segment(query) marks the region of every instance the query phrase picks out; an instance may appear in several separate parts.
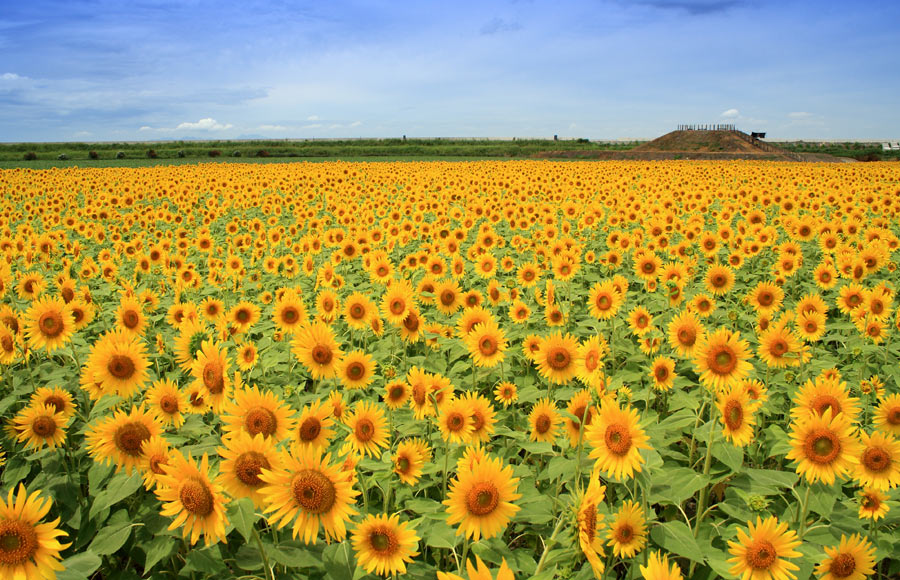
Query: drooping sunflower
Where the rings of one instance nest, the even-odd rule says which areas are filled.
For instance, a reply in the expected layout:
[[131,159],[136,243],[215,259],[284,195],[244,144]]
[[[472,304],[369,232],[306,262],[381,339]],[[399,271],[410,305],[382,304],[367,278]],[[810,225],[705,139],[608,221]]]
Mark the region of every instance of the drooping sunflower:
[[596,578],[601,579],[605,566],[603,559],[604,555],[603,539],[599,533],[603,526],[604,515],[598,512],[598,507],[604,500],[606,487],[600,484],[599,478],[592,478],[586,490],[581,493],[577,506],[576,516],[578,531],[579,546],[589,563]]
[[900,394],[897,393],[887,396],[880,402],[874,413],[873,421],[876,427],[881,430],[900,437]]
[[12,421],[18,434],[17,440],[25,443],[25,450],[38,450],[46,446],[53,448],[63,445],[66,435],[65,428],[68,419],[53,406],[42,404],[32,404],[22,409]]
[[650,449],[649,438],[639,424],[639,413],[633,408],[622,409],[615,403],[607,400],[602,403],[598,416],[587,429],[586,438],[593,448],[589,456],[597,460],[596,465],[600,470],[617,479],[631,478],[635,472],[641,472],[641,466],[644,461],[640,454],[640,449]]
[[35,300],[29,308],[25,316],[25,333],[30,349],[46,349],[48,353],[60,348],[70,341],[74,333],[74,320],[69,307],[61,298],[46,297]]
[[795,549],[800,546],[801,542],[793,530],[789,530],[787,522],[779,522],[776,517],[772,516],[763,521],[759,516],[756,523],[748,522],[748,531],[738,527],[736,541],[728,541],[729,552],[734,556],[727,561],[732,564],[730,571],[732,575],[744,578],[753,578],[779,580],[796,578],[792,571],[800,570],[798,566],[786,559],[802,557],[802,554]]
[[821,580],[863,580],[874,573],[875,557],[875,548],[869,541],[858,534],[853,534],[849,539],[842,533],[839,545],[824,548],[827,556],[816,568],[816,574],[820,576]]
[[754,428],[756,421],[754,413],[761,403],[751,402],[750,396],[744,385],[742,384],[724,389],[718,393],[716,405],[720,413],[720,420],[723,425],[723,434],[734,446],[743,447],[749,444],[754,434]]
[[323,528],[327,541],[342,541],[346,536],[346,523],[358,512],[353,508],[354,498],[360,493],[353,489],[351,480],[343,476],[340,464],[331,464],[331,454],[322,455],[321,449],[310,446],[304,447],[292,445],[289,453],[282,456],[281,465],[273,470],[262,470],[259,477],[267,484],[260,489],[265,507],[264,511],[268,521],[280,529],[293,521],[292,531],[293,537],[300,537],[305,544],[316,543],[319,529]]
[[553,384],[566,384],[573,379],[577,371],[577,363],[578,343],[574,337],[568,333],[564,335],[558,331],[544,338],[536,355],[535,359],[540,375]]
[[565,418],[566,433],[571,447],[577,447],[583,440],[598,410],[596,406],[592,404],[592,397],[589,390],[585,389],[575,392],[568,403],[567,412],[575,418],[569,417]]
[[667,338],[670,346],[678,352],[682,357],[689,358],[693,356],[696,347],[702,344],[705,340],[706,332],[705,328],[693,312],[685,310],[674,316],[668,326]]
[[345,440],[344,452],[351,450],[363,456],[372,456],[378,459],[380,449],[388,446],[390,436],[383,410],[375,403],[368,401],[360,401],[347,418],[345,423],[350,430]]
[[701,346],[694,351],[694,364],[700,374],[700,381],[709,388],[721,389],[741,382],[749,373],[752,368],[749,358],[749,346],[746,340],[740,340],[740,333],[721,328],[709,335]]
[[256,387],[248,387],[235,390],[233,400],[226,402],[222,418],[224,434],[223,438],[232,437],[242,430],[252,436],[260,434],[267,438],[272,438],[277,442],[283,441],[294,428],[293,409],[271,391],[262,392]]
[[17,343],[16,335],[0,320],[0,364],[9,365],[13,364],[17,358],[19,349]]
[[56,572],[65,569],[60,562],[60,552],[69,547],[70,543],[62,544],[57,538],[68,535],[57,527],[60,523],[59,517],[50,522],[39,523],[52,508],[52,499],[41,497],[41,491],[27,492],[24,484],[20,483],[16,492],[15,487],[11,485],[5,502],[0,496],[0,578],[14,580],[48,580],[56,578]]
[[126,399],[141,389],[149,377],[148,370],[150,364],[145,349],[145,345],[139,337],[129,335],[121,331],[114,331],[104,335],[92,346],[87,365],[87,372],[102,392],[114,392]]
[[900,442],[891,434],[875,430],[871,435],[863,431],[860,434],[862,447],[855,470],[855,477],[861,486],[868,487],[879,490],[888,490],[900,485]]
[[402,483],[415,486],[422,474],[422,470],[425,465],[431,459],[431,448],[423,439],[417,438],[405,440],[399,443],[393,456],[392,455],[393,472],[397,474]]
[[374,377],[375,365],[376,364],[372,356],[360,350],[347,352],[340,361],[336,364],[336,373],[339,379],[346,389],[366,389]]
[[153,490],[156,486],[158,482],[158,477],[165,474],[163,466],[168,464],[171,449],[166,439],[160,436],[154,436],[142,442],[141,449],[141,454],[142,458],[140,462],[139,470],[142,474],[144,482],[144,487],[149,491]]
[[318,320],[305,327],[296,334],[291,343],[292,351],[298,359],[310,372],[314,379],[331,378],[335,376],[337,365],[343,354],[330,327]]
[[797,462],[795,470],[812,484],[821,479],[827,485],[833,484],[836,478],[852,472],[859,460],[861,447],[848,416],[842,413],[834,415],[830,408],[822,415],[811,415],[794,422],[792,426],[790,443],[792,448],[785,457]]
[[296,424],[297,426],[293,432],[293,441],[302,446],[312,446],[326,448],[335,431],[331,428],[334,423],[332,406],[317,400],[306,406],[302,410]]
[[225,513],[225,504],[229,501],[222,492],[221,485],[212,481],[210,477],[208,456],[204,453],[198,465],[190,456],[186,457],[180,452],[170,453],[169,462],[161,467],[166,473],[158,477],[155,492],[158,498],[163,504],[160,512],[163,516],[176,518],[167,529],[172,530],[183,525],[182,535],[193,546],[202,535],[207,546],[221,541],[226,542],[225,528],[228,522]]
[[469,440],[474,443],[485,443],[490,439],[494,432],[495,417],[496,413],[489,399],[477,393],[469,391],[460,398],[468,405],[471,418],[472,427],[472,431],[469,436]]
[[492,368],[504,360],[506,348],[508,344],[505,335],[497,323],[493,319],[478,324],[465,336],[465,343],[475,366]]
[[231,381],[228,375],[228,368],[230,364],[225,346],[210,340],[203,342],[191,367],[191,374],[194,378],[196,383],[202,383],[207,393],[206,399],[214,411],[220,412],[228,399],[231,385]]
[[510,519],[521,509],[512,502],[522,497],[517,492],[519,479],[512,476],[512,466],[503,467],[500,458],[488,457],[470,469],[461,470],[450,484],[447,499],[443,501],[448,513],[447,524],[452,525],[459,524],[456,535],[463,535],[476,541],[482,538],[489,539],[503,532]]
[[599,335],[593,335],[585,340],[579,345],[576,363],[576,376],[584,385],[594,388],[598,388],[605,378],[603,359],[609,351],[608,343]]
[[608,540],[607,545],[612,547],[614,554],[621,558],[630,558],[642,550],[646,542],[646,520],[640,505],[628,499],[618,511],[608,528],[607,535]]
[[142,406],[133,406],[128,413],[119,410],[90,427],[86,434],[87,449],[90,455],[99,463],[115,463],[118,472],[122,470],[130,474],[132,470],[139,467],[143,459],[142,444],[152,437],[161,435],[162,429],[153,415]]
[[263,498],[259,491],[265,483],[259,477],[263,469],[272,469],[277,468],[280,456],[276,450],[274,440],[270,438],[265,438],[261,433],[251,437],[247,432],[239,432],[236,436],[223,441],[225,445],[217,450],[222,459],[219,465],[219,473],[218,481],[229,495],[234,498],[250,497],[257,509],[263,508]]
[[389,517],[385,514],[374,515],[370,514],[357,525],[351,535],[352,546],[356,555],[358,565],[362,566],[369,573],[376,573],[382,576],[386,576],[406,573],[406,563],[412,562],[414,556],[418,555],[416,548],[420,538],[407,522],[401,523],[397,513]]
[[639,569],[644,580],[683,580],[683,576],[680,567],[676,562],[672,562],[671,567],[668,559],[668,554],[662,554],[658,551],[654,551],[650,553],[648,562],[646,566],[640,565]]

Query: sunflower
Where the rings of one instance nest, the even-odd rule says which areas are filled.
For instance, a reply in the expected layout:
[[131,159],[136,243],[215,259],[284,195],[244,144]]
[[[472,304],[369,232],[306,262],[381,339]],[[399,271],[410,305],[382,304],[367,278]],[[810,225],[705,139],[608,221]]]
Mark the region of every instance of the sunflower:
[[576,361],[576,378],[587,386],[597,388],[605,378],[604,366],[602,360],[609,351],[609,346],[605,339],[598,335],[594,335],[585,340],[579,345]]
[[196,319],[185,319],[178,328],[178,334],[175,339],[174,352],[176,361],[184,372],[190,372],[196,354],[201,348],[203,342],[212,339],[212,334],[204,323]]
[[447,315],[453,315],[457,310],[463,306],[462,295],[462,290],[458,283],[452,278],[436,283],[434,287],[434,294],[436,299],[435,304],[438,310]]
[[343,313],[344,320],[349,328],[356,330],[365,330],[371,317],[377,312],[375,305],[365,294],[358,292],[354,292],[347,297],[344,302]]
[[535,359],[540,375],[553,384],[567,384],[576,375],[577,367],[576,363],[578,350],[578,344],[575,338],[569,334],[562,335],[558,330],[557,332],[545,338],[541,343]]
[[415,486],[422,474],[422,470],[431,457],[431,448],[423,439],[417,438],[402,441],[398,444],[395,452],[392,458],[393,472],[397,474],[402,483]]
[[675,361],[668,357],[658,357],[653,360],[649,374],[653,381],[652,387],[658,391],[670,391],[677,375],[674,370],[675,365]]
[[797,462],[796,471],[811,483],[821,480],[829,485],[834,483],[836,477],[852,472],[861,454],[861,447],[852,427],[850,418],[841,412],[834,416],[830,408],[822,415],[811,415],[794,422],[792,426],[790,443],[792,448],[785,457]]
[[448,442],[459,443],[468,443],[474,430],[474,425],[470,405],[466,399],[462,398],[454,398],[441,408],[437,418],[438,425],[443,439]]
[[860,411],[858,398],[850,396],[845,383],[822,374],[812,380],[808,380],[795,394],[790,414],[795,421],[811,415],[821,416],[829,409],[833,415],[843,414],[849,418],[851,422],[855,422]]
[[579,547],[591,566],[596,578],[601,579],[605,566],[603,559],[604,555],[603,540],[599,533],[603,526],[604,516],[598,512],[598,507],[604,500],[606,487],[600,484],[599,478],[592,478],[586,490],[580,494],[580,498],[577,504],[576,518],[578,529]]
[[858,492],[859,508],[858,512],[859,518],[871,519],[875,521],[885,516],[889,510],[888,500],[888,496],[878,490],[870,488],[864,488]]
[[758,357],[768,366],[774,368],[796,367],[800,365],[802,361],[804,348],[798,338],[791,332],[779,324],[771,327],[759,335]]
[[730,267],[723,265],[713,265],[707,271],[705,281],[707,291],[717,296],[723,295],[729,292],[734,286],[735,278],[734,272]]
[[57,527],[60,523],[59,517],[52,522],[38,523],[52,508],[52,499],[41,497],[41,491],[35,491],[29,495],[24,485],[20,483],[16,494],[12,485],[4,502],[0,497],[0,579],[56,579],[56,571],[61,571],[65,568],[59,561],[61,552],[72,544],[61,544],[56,538],[68,535]]
[[472,431],[470,435],[469,440],[474,443],[484,443],[491,439],[494,431],[494,425],[496,421],[495,415],[495,411],[489,400],[482,395],[468,391],[460,398],[468,405],[472,424]]
[[250,372],[258,360],[258,350],[254,344],[249,342],[244,344],[238,349],[237,360],[237,364],[240,371]]
[[316,297],[316,310],[318,319],[326,323],[332,322],[335,318],[340,309],[340,305],[338,296],[336,292],[327,288],[320,291]]
[[104,393],[114,392],[127,399],[140,390],[148,379],[148,369],[150,365],[143,341],[138,337],[128,335],[121,331],[114,331],[104,335],[92,346],[87,365],[87,373]]
[[38,450],[45,446],[52,448],[62,445],[66,436],[65,430],[67,419],[61,412],[57,412],[54,406],[42,404],[33,404],[21,410],[14,419],[13,423],[18,433],[17,437],[18,441],[25,442],[25,450]]
[[346,389],[365,389],[371,382],[374,376],[374,371],[375,363],[372,356],[361,351],[358,350],[347,353],[336,365],[336,374]]
[[47,405],[53,407],[56,413],[61,413],[66,420],[70,418],[75,414],[76,410],[72,394],[60,387],[56,387],[52,389],[45,387],[38,387],[32,395],[30,401],[30,405]]
[[30,348],[35,349],[45,348],[48,353],[60,348],[70,341],[74,332],[74,321],[69,306],[60,298],[43,297],[32,303],[25,316],[25,333]]
[[222,300],[211,297],[207,297],[200,303],[199,307],[200,311],[206,320],[210,322],[215,322],[224,312],[224,303]]
[[861,438],[862,450],[858,457],[859,462],[855,469],[855,476],[860,485],[878,490],[888,490],[900,484],[900,442],[891,434],[875,431],[870,435],[864,431],[860,433]]
[[407,403],[410,396],[410,388],[408,383],[403,380],[394,380],[385,385],[382,398],[386,406],[392,410],[397,410]]
[[575,447],[581,443],[586,432],[595,417],[597,410],[596,406],[592,406],[592,398],[591,394],[586,388],[575,393],[569,401],[567,408],[567,412],[574,417],[565,418],[566,432],[569,440],[570,446]]
[[122,470],[130,474],[132,470],[139,467],[143,459],[142,444],[152,437],[161,436],[162,428],[151,413],[143,407],[133,406],[129,413],[119,410],[89,428],[85,437],[89,454],[99,463],[115,463],[118,472]]
[[668,554],[662,554],[658,551],[654,551],[650,553],[648,562],[646,566],[640,565],[639,569],[644,580],[683,580],[681,569],[677,563],[673,562],[670,567],[668,558]]
[[734,556],[727,561],[732,564],[730,574],[747,578],[753,578],[779,580],[796,578],[792,571],[799,570],[799,567],[786,559],[802,557],[801,553],[795,549],[802,544],[795,531],[789,530],[787,522],[779,522],[776,517],[771,516],[764,521],[758,516],[756,523],[748,522],[748,531],[738,528],[736,541],[728,541],[729,552]]
[[230,310],[226,316],[226,320],[230,322],[235,327],[239,333],[247,332],[260,318],[260,308],[254,304],[248,301],[241,301]]
[[694,296],[690,304],[690,308],[699,316],[705,318],[710,317],[716,308],[716,304],[715,300],[706,294],[701,293]]
[[635,502],[627,500],[616,514],[607,531],[608,540],[607,545],[611,546],[615,555],[621,558],[630,558],[642,550],[646,542],[646,521],[641,507]]
[[864,287],[856,282],[853,282],[842,287],[839,292],[839,296],[837,300],[837,306],[841,313],[848,315],[860,308],[864,305],[866,293]]
[[350,430],[345,440],[345,444],[342,453],[352,450],[357,453],[364,456],[370,455],[377,458],[380,448],[388,447],[390,434],[387,428],[387,423],[382,409],[374,403],[367,401],[360,401],[344,422]]
[[508,311],[508,315],[511,321],[515,324],[526,324],[531,314],[531,309],[521,299],[514,299]]
[[695,348],[703,343],[705,339],[706,332],[704,327],[695,314],[689,311],[685,310],[673,317],[668,326],[667,338],[670,346],[675,349],[677,353],[683,357],[689,358],[693,356]]
[[819,312],[809,311],[798,314],[796,323],[798,332],[803,340],[810,342],[816,342],[820,340],[824,334],[826,329],[826,314]]
[[540,279],[541,271],[537,263],[533,262],[526,262],[519,267],[517,271],[517,279],[518,285],[524,288],[529,288],[535,286]]
[[169,444],[165,438],[160,436],[154,436],[144,441],[141,445],[141,459],[138,471],[142,472],[145,488],[149,491],[154,489],[157,485],[159,476],[166,475],[163,466],[168,464],[171,449]]
[[315,543],[320,527],[324,530],[327,541],[342,541],[346,536],[346,524],[357,511],[351,506],[359,492],[352,488],[352,482],[342,475],[341,464],[331,464],[331,454],[322,455],[322,450],[312,446],[304,447],[292,445],[289,453],[282,457],[281,465],[272,470],[262,470],[259,477],[267,484],[260,488],[268,521],[279,529],[293,521],[292,532],[294,538],[300,536],[305,544]]
[[554,401],[548,398],[542,398],[533,406],[529,415],[530,433],[530,439],[533,441],[540,441],[553,443],[557,436],[561,418]]
[[295,335],[291,343],[292,351],[301,363],[307,368],[314,379],[331,378],[335,376],[338,362],[343,355],[330,327],[318,320],[306,326]]
[[302,446],[312,446],[325,449],[334,433],[332,427],[334,423],[332,406],[317,400],[303,408],[297,421],[297,426],[293,433],[293,441]]
[[503,332],[494,320],[489,320],[475,325],[465,337],[465,343],[475,366],[492,368],[503,361],[508,343]]
[[746,377],[752,368],[749,358],[747,341],[741,340],[739,333],[722,328],[709,335],[702,345],[694,351],[694,364],[700,374],[700,381],[708,387],[718,389],[737,384]]
[[146,316],[143,311],[140,301],[135,296],[126,296],[122,298],[116,312],[116,327],[137,336],[141,336],[146,328],[147,322]]
[[884,398],[879,404],[874,413],[873,422],[878,429],[894,435],[900,437],[900,394],[895,393]]
[[209,340],[203,342],[191,367],[191,374],[194,378],[196,383],[201,383],[206,390],[206,398],[214,411],[220,412],[229,397],[231,382],[228,376],[228,369],[230,362],[226,355],[225,346]]
[[493,316],[488,310],[481,306],[472,306],[464,309],[457,321],[457,333],[459,337],[464,339],[478,324],[493,321]]
[[275,448],[275,442],[270,438],[266,438],[260,433],[252,437],[245,432],[240,432],[235,437],[224,440],[225,446],[217,449],[222,460],[219,466],[220,473],[217,481],[232,498],[250,497],[257,509],[261,509],[263,505],[262,496],[258,490],[265,484],[259,477],[262,469],[273,469],[277,467],[280,457]]
[[406,573],[406,563],[412,562],[414,556],[419,555],[415,550],[420,538],[407,522],[401,523],[397,513],[389,517],[385,514],[376,515],[368,514],[364,520],[357,525],[351,535],[351,539],[358,565],[365,568],[366,572],[386,576]]
[[180,452],[174,452],[170,455],[169,462],[161,467],[166,473],[158,477],[158,482],[155,492],[158,498],[163,504],[160,513],[164,516],[176,518],[167,529],[172,530],[183,525],[182,536],[189,540],[191,545],[195,544],[202,534],[207,546],[221,541],[226,542],[225,529],[228,523],[224,506],[229,500],[223,495],[221,485],[210,480],[208,456],[204,453],[198,466],[190,456],[186,457]]
[[613,282],[609,281],[596,283],[591,289],[588,296],[589,312],[593,317],[602,320],[613,318],[616,314],[621,306],[624,302],[624,296],[620,294]]
[[511,382],[504,381],[500,383],[495,387],[494,392],[495,400],[506,408],[510,406],[514,402],[518,400],[518,393],[516,385]]
[[4,323],[0,322],[0,364],[11,365],[16,360],[18,353],[17,341],[16,336]]
[[[497,571],[496,579],[491,571],[478,555],[476,555],[476,565],[473,565],[471,560],[467,560],[466,565],[468,580],[516,580],[511,569],[507,564],[505,558],[502,558],[500,567]],[[466,580],[456,574],[438,571],[436,576],[437,580]]]
[[777,311],[780,307],[784,297],[784,292],[779,285],[769,282],[759,282],[746,297],[746,301],[759,313],[766,314]]
[[875,548],[869,541],[858,534],[854,534],[849,538],[842,534],[839,546],[825,547],[826,557],[816,568],[816,574],[820,576],[822,580],[863,580],[875,572]]
[[516,493],[519,479],[512,477],[512,466],[503,467],[500,459],[488,457],[471,469],[461,470],[450,485],[447,499],[443,501],[448,513],[447,523],[451,525],[460,524],[456,535],[462,534],[477,541],[481,538],[489,539],[503,532],[509,521],[521,508],[511,503],[520,498],[521,494]]
[[735,447],[743,447],[749,444],[753,438],[756,421],[754,415],[761,403],[755,402],[751,403],[750,394],[742,383],[741,385],[729,387],[718,393],[716,405],[721,415],[720,419],[723,425],[723,434]]
[[596,459],[597,468],[617,479],[621,479],[633,477],[634,472],[641,472],[641,466],[644,461],[640,454],[640,449],[650,449],[649,438],[639,424],[639,415],[634,408],[622,409],[615,403],[608,401],[603,401],[597,418],[587,427],[586,438],[593,448],[589,456]]
[[390,323],[396,326],[401,325],[412,307],[415,306],[414,297],[414,292],[409,282],[405,280],[397,280],[395,279],[391,281],[390,285],[382,298],[381,310],[386,320]]
[[224,434],[222,439],[235,436],[242,431],[252,436],[260,434],[267,438],[272,438],[277,442],[283,441],[294,428],[293,409],[271,391],[262,392],[256,387],[250,387],[235,390],[233,399],[226,402],[222,418]]

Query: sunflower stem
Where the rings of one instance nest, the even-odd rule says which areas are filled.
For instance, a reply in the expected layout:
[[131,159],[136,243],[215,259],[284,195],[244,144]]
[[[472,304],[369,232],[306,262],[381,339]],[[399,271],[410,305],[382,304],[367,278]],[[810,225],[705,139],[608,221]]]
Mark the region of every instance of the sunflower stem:
[[[697,508],[696,522],[694,528],[694,537],[697,537],[703,517],[705,516],[705,512],[709,497],[710,489],[708,480],[701,492]],[[703,474],[704,479],[708,479],[711,466],[712,450],[714,439],[716,423],[711,410],[710,415],[710,427],[709,436],[707,442],[707,450],[704,462]]]
[[549,539],[545,542],[542,554],[538,562],[537,567],[533,575],[536,576],[542,571],[548,554],[553,545],[555,544],[556,538],[562,527],[566,519],[566,514],[561,514],[553,531]]
[[807,483],[803,499],[800,506],[800,518],[798,524],[799,531],[798,534],[798,538],[802,540],[806,532],[806,523],[809,506],[809,500],[811,488],[811,484]]
[[462,568],[465,564],[467,560],[470,544],[470,540],[468,536],[465,537],[462,552],[458,567],[458,571],[462,574]]
[[269,563],[268,557],[258,532],[255,525],[252,528],[254,538],[261,557],[263,561],[265,571],[267,580],[274,580],[274,575]]
[[449,459],[450,449],[450,443],[449,438],[445,440],[445,455],[443,471],[442,492],[442,497],[447,500],[447,492],[448,470]]

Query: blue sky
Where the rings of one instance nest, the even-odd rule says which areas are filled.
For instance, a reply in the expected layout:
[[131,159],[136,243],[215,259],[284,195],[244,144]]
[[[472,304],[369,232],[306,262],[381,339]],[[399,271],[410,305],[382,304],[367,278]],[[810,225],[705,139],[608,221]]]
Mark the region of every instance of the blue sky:
[[838,2],[759,0],[617,0],[593,1],[511,0],[499,2],[367,1],[263,2],[118,0],[4,1],[0,16],[0,141],[93,141],[233,138],[388,137],[534,137],[549,136],[618,139],[656,137],[683,123],[731,122],[746,130],[766,130],[773,139],[900,139],[900,2]]

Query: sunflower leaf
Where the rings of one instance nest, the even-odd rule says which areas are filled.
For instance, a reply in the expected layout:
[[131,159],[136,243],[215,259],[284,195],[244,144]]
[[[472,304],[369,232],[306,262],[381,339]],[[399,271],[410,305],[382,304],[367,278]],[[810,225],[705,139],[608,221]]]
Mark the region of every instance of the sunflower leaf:
[[101,558],[96,554],[90,551],[86,551],[75,555],[62,561],[61,564],[65,569],[56,574],[57,580],[82,580],[89,577],[99,568],[102,563]]
[[653,528],[650,534],[654,542],[668,551],[696,562],[700,563],[704,563],[704,557],[700,548],[687,525],[680,521],[675,520],[663,523]]
[[249,542],[252,537],[253,526],[257,519],[252,501],[248,498],[242,498],[239,500],[230,502],[227,508],[227,512],[228,520],[233,524],[235,529],[240,533],[245,540]]

